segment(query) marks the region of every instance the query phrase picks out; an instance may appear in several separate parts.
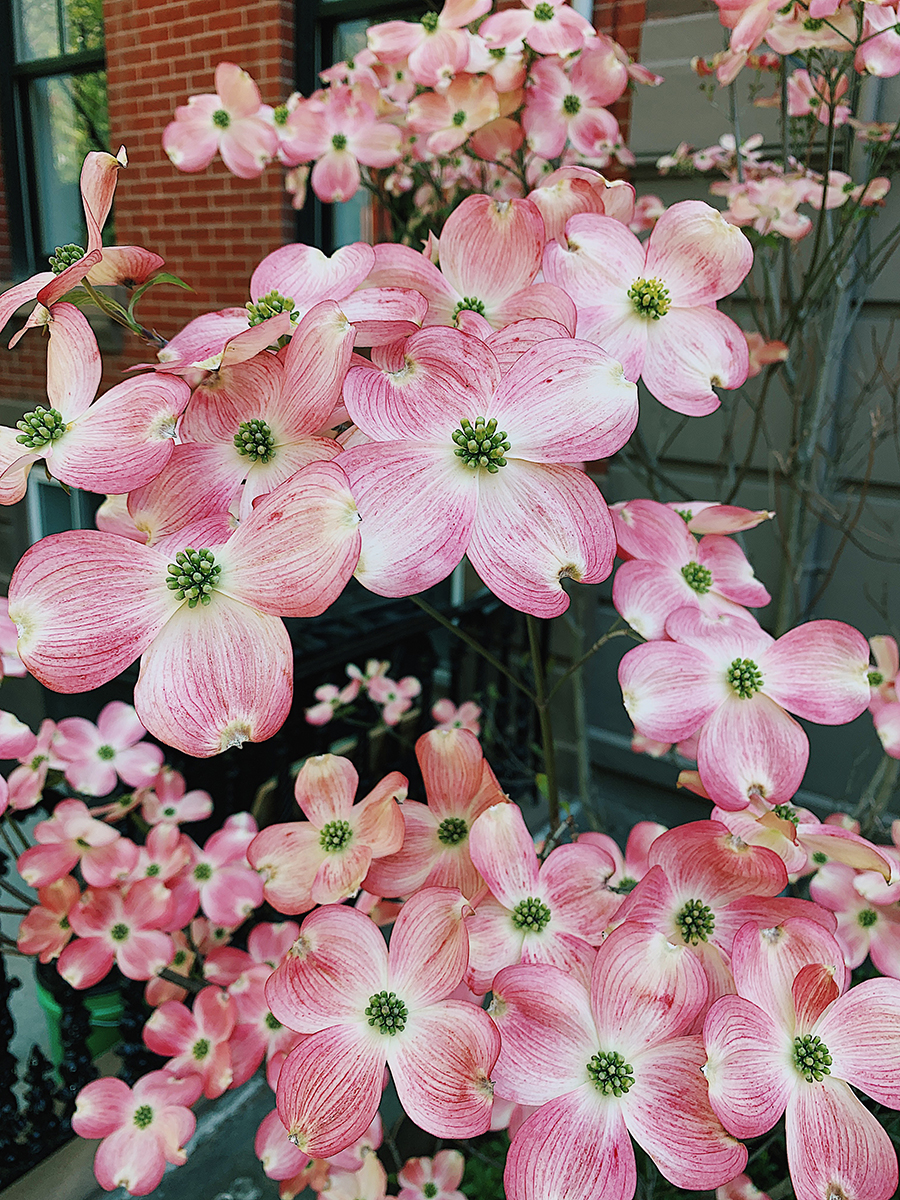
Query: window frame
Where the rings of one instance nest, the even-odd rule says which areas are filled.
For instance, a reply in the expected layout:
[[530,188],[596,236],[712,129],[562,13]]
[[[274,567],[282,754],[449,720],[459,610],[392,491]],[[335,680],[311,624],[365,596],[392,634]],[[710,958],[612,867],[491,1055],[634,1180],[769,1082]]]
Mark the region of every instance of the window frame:
[[9,227],[11,268],[15,279],[23,279],[46,267],[41,239],[38,198],[38,186],[33,151],[33,131],[28,90],[34,80],[56,76],[87,74],[106,70],[106,48],[63,53],[57,56],[20,62],[16,59],[13,4],[8,0],[0,5],[0,135],[4,186]]

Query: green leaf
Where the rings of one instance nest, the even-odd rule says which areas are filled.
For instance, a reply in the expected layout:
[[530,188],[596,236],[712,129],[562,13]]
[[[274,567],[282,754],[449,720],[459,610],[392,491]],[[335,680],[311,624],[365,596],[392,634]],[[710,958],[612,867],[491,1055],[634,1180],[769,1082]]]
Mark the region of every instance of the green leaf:
[[194,290],[190,285],[175,275],[168,272],[159,272],[134,291],[131,297],[128,308],[128,316],[133,321],[133,314],[136,303],[144,293],[157,284],[171,284],[185,290]]

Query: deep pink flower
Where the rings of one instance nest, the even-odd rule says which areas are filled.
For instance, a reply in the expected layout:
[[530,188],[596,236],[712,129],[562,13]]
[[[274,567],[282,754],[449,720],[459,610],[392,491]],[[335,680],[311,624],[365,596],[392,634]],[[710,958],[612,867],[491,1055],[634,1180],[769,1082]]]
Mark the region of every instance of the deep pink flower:
[[66,779],[75,790],[91,796],[104,796],[113,790],[119,776],[125,784],[135,788],[150,785],[157,775],[165,757],[160,747],[143,741],[146,731],[131,706],[119,701],[112,701],[102,709],[96,725],[81,717],[65,718],[58,723],[52,746],[54,757],[60,760]]
[[435,731],[449,731],[455,729],[464,729],[478,737],[481,731],[480,720],[482,709],[474,701],[465,701],[458,708],[449,698],[442,698],[435,702],[431,710],[431,716],[437,723],[435,727]]
[[404,1111],[420,1128],[447,1138],[472,1137],[489,1128],[492,1093],[490,1075],[500,1048],[498,1033],[487,1014],[470,1002],[444,999],[459,985],[467,964],[467,938],[463,919],[469,905],[456,889],[430,888],[418,893],[405,904],[393,928],[389,953],[378,927],[354,908],[330,905],[316,910],[304,920],[297,946],[268,981],[267,995],[273,1014],[285,1025],[309,1036],[286,1059],[278,1083],[278,1112],[296,1145],[310,1155],[330,1155],[351,1144],[370,1125],[381,1099],[385,1066],[389,1066]]
[[86,882],[93,887],[106,888],[127,878],[137,861],[139,848],[108,825],[91,817],[85,803],[76,799],[66,799],[56,805],[52,818],[35,825],[34,836],[38,844],[25,851],[18,859],[19,873],[30,886],[39,887],[49,884],[69,873],[78,864]]
[[212,799],[208,792],[196,789],[186,793],[185,777],[170,767],[163,767],[149,787],[141,789],[138,795],[143,819],[150,825],[165,823],[183,824],[202,820],[212,814],[213,804]]
[[104,1078],[93,1081],[79,1092],[72,1120],[73,1131],[83,1138],[103,1138],[95,1156],[94,1171],[102,1187],[108,1191],[121,1187],[133,1195],[146,1195],[154,1191],[162,1179],[166,1164],[183,1165],[187,1158],[184,1147],[193,1134],[196,1122],[189,1108],[200,1096],[199,1081],[193,1078],[177,1080],[165,1072],[153,1071],[139,1079],[132,1089],[120,1079]]
[[373,860],[397,852],[403,840],[403,819],[397,801],[406,797],[407,779],[396,771],[388,775],[356,806],[353,802],[359,780],[357,772],[348,759],[328,754],[308,758],[299,772],[295,783],[295,797],[308,821],[270,825],[257,836],[248,850],[249,861],[263,875],[265,899],[282,913],[302,913],[318,904],[331,904],[349,897],[359,889]]
[[493,1077],[500,1097],[540,1107],[517,1131],[508,1155],[504,1181],[509,1200],[595,1200],[630,1200],[637,1184],[631,1136],[648,1152],[663,1176],[680,1188],[712,1188],[733,1178],[746,1164],[747,1150],[723,1130],[710,1107],[700,1069],[705,1055],[700,1037],[684,1036],[707,999],[702,968],[683,947],[672,946],[663,935],[642,925],[625,924],[613,932],[597,952],[589,989],[552,965],[524,965],[505,968],[494,982],[491,1011],[501,1031],[502,1049]]
[[716,309],[715,302],[737,289],[752,265],[753,251],[745,236],[714,209],[699,200],[676,203],[659,219],[645,245],[618,220],[590,213],[571,216],[566,226],[567,247],[549,242],[543,258],[545,278],[565,289],[578,305],[577,335],[601,346],[622,363],[627,379],[642,377],[650,392],[664,405],[687,415],[707,415],[720,405],[712,385],[734,389],[746,379],[748,364],[747,344],[741,329]]
[[465,1169],[465,1158],[459,1150],[440,1150],[432,1158],[424,1157],[409,1159],[398,1173],[398,1182],[401,1186],[397,1200],[467,1200],[458,1189]]
[[399,596],[422,591],[446,577],[465,554],[489,588],[512,607],[540,616],[556,616],[569,606],[560,581],[566,576],[589,583],[605,579],[612,565],[611,523],[601,494],[575,464],[613,454],[631,435],[637,416],[636,393],[614,361],[590,344],[557,337],[538,342],[524,352],[511,353],[501,332],[485,342],[457,330],[431,327],[413,335],[382,369],[351,367],[345,383],[345,401],[354,422],[372,442],[347,449],[341,457],[362,515],[363,549],[356,575],[364,585],[382,595]]
[[58,957],[73,935],[68,913],[81,897],[80,886],[74,877],[67,875],[38,890],[39,904],[31,908],[29,912],[22,920],[18,931],[17,944],[20,951],[25,954],[38,955],[42,963],[47,963]]
[[204,989],[196,995],[192,1010],[175,1001],[167,1001],[155,1009],[144,1028],[144,1040],[149,1049],[170,1059],[165,1068],[168,1073],[180,1079],[191,1076],[199,1076],[203,1093],[209,1100],[217,1097],[231,1086],[233,1077],[230,1052],[228,1043],[234,1029],[236,1014],[234,1003],[225,991],[213,986]]
[[10,730],[10,739],[7,749],[20,749],[19,758],[20,766],[13,769],[8,778],[8,805],[14,810],[24,810],[34,807],[41,797],[52,758],[52,743],[56,730],[56,724],[48,718],[43,721],[37,736],[18,723]]
[[147,879],[133,884],[123,892],[116,888],[90,888],[69,912],[69,922],[78,937],[61,952],[58,967],[60,975],[74,988],[88,988],[106,976],[115,961],[122,973],[131,979],[146,980],[171,961],[174,951],[171,939],[160,928],[169,910],[169,893],[162,883]]
[[566,0],[554,0],[553,4],[540,0],[522,0],[524,8],[507,10],[493,14],[481,25],[479,33],[491,47],[505,46],[516,40],[523,39],[537,54],[568,56],[579,50],[596,34],[589,21],[569,7]]
[[223,826],[209,837],[202,851],[187,836],[183,835],[192,853],[192,860],[178,886],[185,911],[195,913],[198,901],[206,916],[218,925],[232,928],[240,925],[263,900],[263,880],[247,859],[248,848],[258,833],[256,821],[248,812],[228,816]]
[[398,681],[391,680],[383,675],[371,680],[368,689],[369,696],[375,704],[382,705],[382,719],[386,725],[392,726],[397,724],[401,716],[411,708],[413,699],[421,693],[422,687],[421,682],[413,676],[407,676]]

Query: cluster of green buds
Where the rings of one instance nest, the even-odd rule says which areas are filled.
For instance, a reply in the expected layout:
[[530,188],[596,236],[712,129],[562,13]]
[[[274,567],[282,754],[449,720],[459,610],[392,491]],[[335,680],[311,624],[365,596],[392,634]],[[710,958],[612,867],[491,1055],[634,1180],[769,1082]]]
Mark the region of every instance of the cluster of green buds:
[[482,467],[494,474],[507,463],[503,453],[511,448],[505,431],[497,431],[497,422],[494,418],[486,422],[483,417],[478,417],[473,425],[467,418],[463,418],[458,429],[451,436],[457,447],[454,452],[470,468]]
[[59,275],[70,266],[84,257],[86,253],[85,249],[75,244],[68,244],[61,247],[56,247],[49,259],[49,266],[54,274]]
[[51,442],[57,440],[64,434],[66,427],[62,414],[55,408],[45,409],[40,405],[17,422],[17,428],[22,431],[15,440],[29,449],[39,449]]
[[636,311],[641,315],[653,320],[657,320],[668,312],[670,305],[670,295],[662,280],[655,278],[648,279],[639,278],[634,281],[627,294],[631,300]]
[[284,312],[289,312],[293,322],[299,321],[300,316],[299,311],[295,309],[293,297],[283,297],[277,290],[274,289],[256,301],[248,301],[245,306],[247,310],[250,325],[255,326],[272,317]]
[[178,600],[188,599],[189,608],[194,608],[199,603],[205,606],[210,604],[212,591],[218,583],[222,568],[216,564],[213,552],[208,549],[199,549],[188,548],[175,554],[175,561],[168,565],[167,587],[174,592]]

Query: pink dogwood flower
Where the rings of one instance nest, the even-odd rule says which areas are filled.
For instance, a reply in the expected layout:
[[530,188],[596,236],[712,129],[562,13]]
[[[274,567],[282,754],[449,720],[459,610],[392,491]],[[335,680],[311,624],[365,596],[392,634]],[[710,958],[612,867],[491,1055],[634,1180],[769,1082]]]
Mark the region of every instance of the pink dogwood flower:
[[431,715],[436,723],[435,730],[448,731],[454,729],[464,729],[478,737],[481,731],[480,720],[482,713],[481,707],[472,701],[465,701],[458,707],[448,698],[442,698],[435,702],[431,710]]
[[166,1164],[182,1165],[188,1160],[184,1147],[193,1134],[196,1122],[190,1107],[200,1096],[200,1086],[196,1078],[177,1080],[164,1071],[153,1071],[139,1079],[132,1089],[121,1079],[104,1078],[93,1081],[79,1092],[72,1120],[73,1131],[83,1138],[103,1138],[94,1159],[94,1171],[101,1186],[108,1191],[121,1187],[133,1195],[148,1195],[156,1189],[162,1180]]
[[368,46],[380,62],[392,64],[408,60],[408,71],[415,83],[428,87],[439,87],[467,66],[470,50],[464,26],[490,12],[491,0],[446,0],[440,12],[427,12],[420,22],[390,21],[370,26],[367,32]]
[[177,1001],[167,1001],[156,1008],[144,1027],[143,1039],[151,1051],[170,1058],[164,1069],[176,1078],[199,1077],[203,1095],[213,1100],[231,1086],[233,1078],[229,1041],[234,1030],[236,1015],[234,1002],[225,991],[211,985],[196,995],[192,1010]]
[[218,925],[235,928],[263,901],[263,879],[248,862],[248,849],[258,832],[256,821],[248,812],[228,816],[223,826],[209,837],[202,851],[190,839],[184,838],[192,850],[192,862],[180,881],[183,906],[193,914],[199,902],[205,915]]
[[263,875],[265,899],[282,913],[301,913],[318,904],[332,904],[353,895],[361,885],[373,860],[398,851],[403,839],[403,819],[397,801],[405,798],[407,779],[396,771],[389,774],[356,806],[353,802],[359,780],[357,772],[348,759],[328,754],[308,758],[296,778],[295,797],[308,821],[270,825],[255,838],[248,850],[249,861]]
[[567,56],[579,51],[596,34],[589,21],[569,7],[566,1],[549,3],[544,0],[522,0],[523,9],[511,9],[493,14],[481,25],[479,33],[491,47],[503,47],[516,40],[524,40],[537,54]]
[[575,464],[615,453],[629,438],[637,418],[636,393],[614,361],[594,346],[565,338],[551,338],[501,362],[502,342],[487,342],[453,329],[433,328],[414,334],[384,368],[351,367],[345,383],[345,402],[357,426],[372,442],[347,449],[341,457],[362,514],[363,548],[356,575],[365,586],[381,595],[400,596],[422,591],[446,577],[465,554],[489,588],[512,607],[540,616],[558,615],[570,602],[560,583],[564,575],[587,583],[604,580],[612,565],[611,525],[602,496]]
[[900,980],[900,907],[895,903],[880,903],[854,886],[859,876],[851,867],[839,862],[828,862],[819,869],[810,883],[810,895],[818,903],[837,915],[836,937],[843,950],[845,963],[851,968],[859,967],[869,956],[878,971],[885,976]]
[[205,791],[197,789],[187,792],[184,777],[172,768],[164,766],[158,773],[151,785],[142,789],[137,793],[143,818],[150,826],[165,823],[183,824],[202,820],[211,815],[213,807],[212,797]]
[[259,966],[267,966],[271,972],[279,965],[298,937],[299,927],[296,922],[286,921],[277,923],[265,922],[255,925],[248,937],[247,952],[231,946],[214,947],[207,953],[204,964],[204,977],[213,983],[227,987],[236,981],[242,973]]
[[494,1074],[496,1093],[509,1100],[540,1107],[519,1127],[508,1154],[503,1183],[509,1200],[592,1200],[601,1195],[609,1200],[630,1200],[637,1184],[632,1138],[647,1152],[663,1176],[678,1187],[711,1188],[731,1179],[747,1164],[747,1149],[726,1133],[710,1107],[702,1073],[704,1050],[700,1038],[685,1035],[707,998],[703,971],[690,954],[647,926],[629,923],[616,929],[599,949],[588,987],[552,965],[523,965],[502,969],[494,983],[491,1011],[501,1031],[502,1049]]
[[341,468],[333,463],[313,463],[267,495],[228,540],[209,548],[191,542],[189,529],[162,549],[101,532],[73,531],[51,536],[34,545],[19,562],[10,585],[10,611],[20,630],[20,651],[35,675],[46,685],[61,691],[84,691],[110,680],[139,655],[144,655],[135,691],[135,707],[144,726],[162,741],[198,756],[214,755],[229,746],[269,738],[283,724],[292,700],[292,650],[281,616],[313,616],[325,610],[342,590],[359,556],[358,514]]
[[61,762],[66,779],[75,790],[91,796],[105,796],[116,787],[117,777],[133,788],[149,786],[158,775],[164,756],[160,747],[143,741],[146,731],[131,706],[119,701],[112,701],[102,709],[96,725],[81,717],[65,718],[58,723],[52,746],[54,757]]
[[425,785],[427,804],[405,799],[401,809],[404,830],[403,845],[394,853],[373,862],[365,879],[366,890],[385,896],[404,896],[431,886],[457,887],[466,897],[474,897],[484,882],[471,860],[469,838],[473,823],[491,805],[504,802],[505,797],[474,735],[464,730],[434,731],[421,735],[416,744],[416,754]]
[[432,1158],[424,1157],[409,1159],[398,1173],[399,1192],[396,1200],[466,1200],[465,1195],[458,1190],[465,1168],[465,1158],[459,1150],[440,1150]]
[[533,66],[522,121],[530,149],[547,160],[559,157],[568,142],[578,155],[589,159],[598,157],[605,143],[617,144],[621,136],[618,123],[606,107],[621,95],[628,84],[624,69],[610,77],[601,69],[606,60],[601,50],[598,55],[584,49],[567,74],[553,59],[538,60]]
[[278,136],[273,125],[264,113],[258,88],[249,75],[234,63],[220,62],[215,69],[215,94],[191,96],[186,105],[176,108],[175,120],[169,123],[163,133],[163,148],[174,165],[184,172],[197,172],[205,169],[218,151],[229,170],[239,178],[256,178],[278,151]]
[[108,825],[91,817],[85,803],[76,799],[66,799],[56,805],[52,817],[35,825],[34,836],[38,844],[25,851],[19,858],[17,865],[21,876],[32,887],[43,887],[67,874],[78,865],[85,880],[92,887],[107,888],[127,878],[137,861],[138,848]]
[[708,1013],[704,1026],[710,1103],[726,1128],[739,1137],[753,1137],[768,1131],[785,1112],[789,1171],[797,1200],[817,1200],[829,1194],[869,1200],[886,1200],[894,1194],[898,1178],[896,1153],[882,1126],[854,1095],[851,1085],[891,1109],[900,1108],[900,1060],[893,1031],[900,1027],[900,982],[881,978],[864,982],[844,994],[835,969],[842,966],[839,947],[823,962],[819,945],[794,953],[777,965],[778,942],[744,929],[735,945],[732,965],[739,994],[720,998]]
[[21,750],[19,757],[19,766],[13,769],[8,778],[8,800],[10,808],[20,811],[34,807],[41,797],[52,758],[52,744],[56,731],[56,724],[50,718],[43,720],[37,737],[29,730],[30,737],[25,737],[25,730],[12,729],[8,749],[18,746]]
[[18,948],[23,954],[37,955],[42,963],[47,963],[58,957],[74,935],[69,919],[69,913],[81,896],[80,886],[73,876],[67,875],[38,890],[39,904],[31,908],[20,924],[17,939]]
[[395,726],[399,721],[401,716],[411,708],[414,699],[421,693],[422,687],[421,682],[413,676],[407,676],[398,681],[391,680],[383,675],[370,681],[368,689],[369,696],[375,704],[382,706],[382,719],[387,726]]
[[578,307],[577,336],[596,343],[621,362],[627,379],[642,377],[649,390],[664,405],[687,415],[707,415],[720,405],[712,385],[733,389],[745,381],[749,362],[746,342],[740,328],[716,309],[715,302],[737,289],[752,265],[753,251],[745,236],[707,203],[686,200],[673,205],[660,217],[645,245],[618,220],[590,213],[571,216],[566,226],[567,247],[550,241],[544,253],[544,278],[568,291]]
[[171,961],[174,951],[171,939],[159,927],[168,910],[170,894],[162,883],[149,879],[134,883],[124,891],[114,888],[90,888],[70,911],[69,920],[77,937],[61,953],[58,965],[59,973],[72,987],[83,989],[91,986],[107,975],[115,962],[124,975],[132,979],[147,980]]
[[394,924],[389,953],[379,929],[359,911],[345,906],[325,906],[305,917],[297,946],[268,981],[266,998],[276,1019],[307,1036],[285,1061],[278,1083],[278,1112],[294,1143],[306,1153],[324,1157],[350,1145],[371,1123],[381,1099],[385,1066],[389,1067],[404,1111],[420,1128],[447,1138],[470,1137],[485,1131],[490,1123],[492,1089],[489,1078],[501,1046],[495,1026],[485,1012],[469,1002],[446,999],[462,980],[468,958],[464,915],[471,909],[456,889],[428,888],[407,901]]

